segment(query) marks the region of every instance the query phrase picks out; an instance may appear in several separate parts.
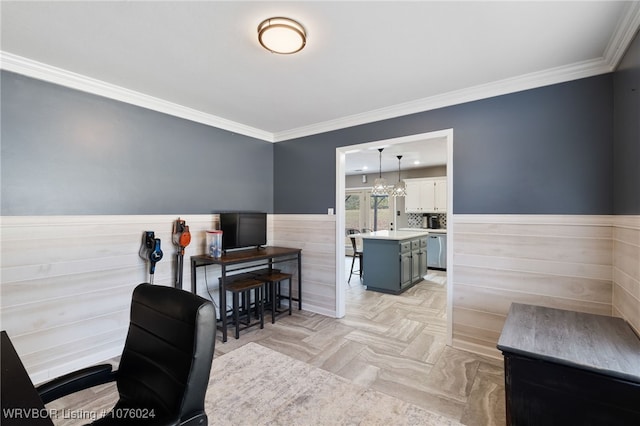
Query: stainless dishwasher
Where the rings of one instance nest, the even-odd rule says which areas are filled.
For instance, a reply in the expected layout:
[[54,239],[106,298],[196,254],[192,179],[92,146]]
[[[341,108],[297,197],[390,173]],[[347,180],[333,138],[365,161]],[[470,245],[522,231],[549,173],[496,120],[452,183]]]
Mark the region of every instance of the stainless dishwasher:
[[446,269],[447,247],[446,234],[431,234],[428,236],[427,251],[427,267],[429,268]]

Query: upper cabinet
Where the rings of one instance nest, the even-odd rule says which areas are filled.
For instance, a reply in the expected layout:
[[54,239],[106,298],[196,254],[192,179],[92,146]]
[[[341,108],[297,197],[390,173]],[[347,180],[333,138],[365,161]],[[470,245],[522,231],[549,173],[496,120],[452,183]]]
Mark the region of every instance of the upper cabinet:
[[406,186],[405,209],[405,213],[445,213],[447,206],[447,177],[436,177],[433,178],[405,179]]

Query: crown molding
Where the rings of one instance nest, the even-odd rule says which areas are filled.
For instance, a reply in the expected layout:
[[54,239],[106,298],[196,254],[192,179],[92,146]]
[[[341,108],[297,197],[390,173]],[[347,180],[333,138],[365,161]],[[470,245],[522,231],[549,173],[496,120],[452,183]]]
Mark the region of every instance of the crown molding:
[[[613,71],[614,62],[623,56],[624,49],[610,49],[623,52],[618,55],[611,54],[609,60],[599,59],[538,72],[424,98],[396,105],[276,133],[272,133],[228,120],[190,108],[95,79],[35,61],[0,50],[0,68],[41,80],[153,110],[236,133],[270,142],[279,142],[412,114],[535,88],[593,76]],[[631,36],[616,33],[616,38],[631,41]]]
[[341,129],[426,111],[507,94],[594,76],[614,71],[623,57],[640,28],[640,1],[632,1],[622,15],[610,40],[601,58],[546,70],[437,95],[384,108],[327,121],[276,133],[273,136],[273,141],[278,142]]
[[611,38],[603,56],[606,62],[611,66],[612,70],[616,69],[634,38],[640,27],[640,1],[634,1],[629,3],[627,9],[621,17]]
[[398,117],[488,98],[569,81],[607,73],[612,71],[612,66],[602,59],[593,60],[520,76],[449,92],[363,113],[276,133],[274,135],[274,141],[278,142],[336,130],[340,129]]
[[134,91],[6,52],[0,50],[0,68],[74,89],[128,103],[243,135],[270,142],[279,142],[293,139],[417,113],[498,96],[607,73],[615,70],[640,27],[640,1],[632,1],[623,15],[605,50],[603,57],[597,59],[555,68],[445,93],[383,108],[288,130],[274,133],[252,127]]
[[218,128],[236,133],[270,142],[274,142],[272,133],[261,130],[174,103],[79,74],[70,71],[55,67],[0,50],[0,68],[30,77],[89,93],[120,101]]

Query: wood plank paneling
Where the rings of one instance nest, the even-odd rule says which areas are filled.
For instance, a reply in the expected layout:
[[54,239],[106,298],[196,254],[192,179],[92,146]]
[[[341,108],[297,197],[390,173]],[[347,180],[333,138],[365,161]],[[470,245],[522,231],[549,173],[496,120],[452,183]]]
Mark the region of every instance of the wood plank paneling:
[[[3,217],[1,225],[1,251],[2,269],[0,318],[2,329],[6,329],[34,382],[39,383],[68,372],[120,354],[127,331],[131,293],[136,285],[148,280],[147,266],[139,254],[143,231],[152,230],[162,241],[163,259],[156,265],[154,284],[173,286],[175,282],[177,249],[172,244],[172,226],[178,215],[124,216]],[[268,215],[267,244],[302,248],[303,252],[303,309],[330,315],[335,314],[335,216],[321,215]],[[191,290],[190,256],[205,253],[205,230],[218,228],[218,215],[180,215],[189,225],[192,237],[191,244],[186,248],[182,288]],[[198,270],[196,293],[218,304],[218,288],[219,266],[210,266]],[[298,265],[292,262],[283,266],[295,274]],[[297,279],[293,279],[294,295],[297,295]]]
[[613,314],[626,319],[640,336],[640,216],[615,216],[613,227]]
[[[36,383],[119,354],[126,334],[130,296],[135,285],[147,280],[147,267],[138,254],[143,231],[152,229],[161,240],[165,258],[156,267],[155,284],[174,285],[176,249],[171,243],[172,225],[178,215],[135,216],[3,217],[0,229],[2,270],[0,318]],[[453,346],[489,355],[498,355],[495,344],[511,302],[531,303],[576,310],[622,316],[640,333],[640,221],[638,216],[453,215],[454,258],[449,262],[453,275]],[[335,215],[268,215],[268,244],[302,248],[303,309],[335,317],[336,315]],[[183,215],[192,232],[192,241],[185,251],[184,289],[191,289],[189,257],[205,252],[205,231],[217,227],[216,215]],[[197,293],[216,302],[219,268],[211,265],[198,274]],[[295,272],[295,265],[288,265],[290,271]]]
[[494,356],[500,355],[495,346],[511,303],[517,302],[606,315],[611,315],[613,295],[612,286],[613,240],[612,218],[608,216],[490,215],[454,215],[453,238],[454,249],[452,290],[453,294],[453,344],[458,347]]
[[[302,275],[303,309],[330,316],[335,316],[336,302],[336,268],[335,259],[336,253],[335,229],[336,223],[334,215],[310,215],[282,214],[273,216],[273,230],[274,236],[273,245],[302,248]],[[294,296],[297,292],[297,278],[294,274]]]
[[[176,250],[171,241],[172,225],[179,216],[165,215],[136,216],[2,217],[0,254],[2,265],[0,320],[2,329],[6,329],[34,382],[39,383],[65,373],[120,354],[127,330],[131,294],[135,285],[148,280],[147,264],[138,256],[144,230],[153,230],[162,243],[164,258],[157,264],[154,284],[174,286],[175,280],[175,260]],[[189,256],[204,252],[204,231],[214,227],[214,217],[210,215],[188,215],[180,217],[186,220],[192,234],[192,242],[186,250],[187,264]],[[185,267],[184,281],[189,289],[190,275],[189,268]]]

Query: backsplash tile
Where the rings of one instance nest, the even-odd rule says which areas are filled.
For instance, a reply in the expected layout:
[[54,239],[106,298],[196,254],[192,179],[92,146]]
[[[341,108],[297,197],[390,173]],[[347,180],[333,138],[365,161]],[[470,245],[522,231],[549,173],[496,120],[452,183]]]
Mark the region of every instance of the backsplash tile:
[[[408,227],[413,228],[422,228],[422,223],[423,213],[407,213],[407,223]],[[447,228],[447,217],[445,213],[440,213],[442,214],[437,214],[440,224],[440,228]]]

